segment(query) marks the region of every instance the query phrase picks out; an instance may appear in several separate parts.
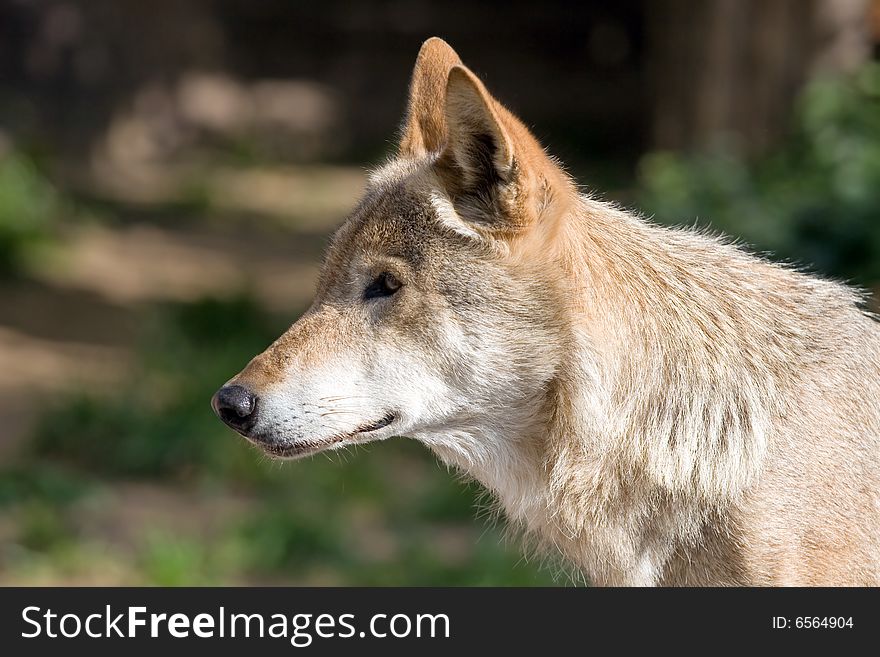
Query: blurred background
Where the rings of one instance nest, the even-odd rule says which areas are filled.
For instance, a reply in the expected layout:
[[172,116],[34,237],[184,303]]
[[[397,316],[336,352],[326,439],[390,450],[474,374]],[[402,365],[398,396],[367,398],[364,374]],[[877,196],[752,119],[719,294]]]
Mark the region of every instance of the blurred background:
[[414,56],[425,37],[441,35],[589,190],[669,224],[695,224],[731,233],[757,249],[876,292],[880,275],[880,0],[654,0],[506,2],[502,7],[467,0],[297,3],[281,0],[151,0],[1,0],[0,19],[0,584],[274,584],[529,585],[573,582],[556,564],[526,557],[487,514],[477,486],[457,480],[420,447],[401,439],[285,466],[262,458],[216,420],[208,407],[211,393],[290,324],[309,303],[322,248],[362,191],[366,167],[380,163],[393,149]]

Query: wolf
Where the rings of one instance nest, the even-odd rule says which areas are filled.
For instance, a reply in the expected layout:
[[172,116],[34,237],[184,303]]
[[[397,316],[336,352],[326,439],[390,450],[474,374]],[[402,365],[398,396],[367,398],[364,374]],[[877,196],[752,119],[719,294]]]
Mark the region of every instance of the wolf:
[[864,308],[864,297],[852,289],[763,259],[724,239],[693,230],[664,228],[581,192],[564,170],[443,40],[426,40],[416,60],[397,154],[369,176],[365,195],[329,244],[313,305],[288,330],[215,394],[212,407],[223,421],[273,457],[296,458],[396,436],[415,438],[489,490],[511,523],[561,555],[594,585],[880,585],[880,325]]

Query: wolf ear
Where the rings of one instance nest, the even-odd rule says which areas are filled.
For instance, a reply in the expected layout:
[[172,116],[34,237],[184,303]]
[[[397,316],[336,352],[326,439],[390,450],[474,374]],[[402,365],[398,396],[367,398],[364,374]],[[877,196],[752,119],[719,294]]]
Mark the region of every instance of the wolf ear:
[[566,200],[576,195],[571,181],[544,152],[539,143],[516,117],[494,99],[474,73],[462,65],[449,69],[445,100],[446,144],[435,164],[435,169],[461,218],[489,229],[496,234],[514,233],[552,214],[559,215]]
[[458,187],[480,193],[480,187],[492,187],[499,183],[509,182],[514,163],[513,144],[499,114],[502,109],[490,95],[478,78],[467,68],[460,66],[450,69],[446,90],[445,110],[448,138],[442,159],[446,165],[457,169]]
[[460,58],[448,44],[440,38],[433,37],[424,42],[418,54],[412,75],[409,92],[408,108],[399,147],[399,155],[415,158],[422,157],[429,153],[440,151],[447,139],[446,120],[444,109],[447,83],[450,71],[455,67],[463,65]]

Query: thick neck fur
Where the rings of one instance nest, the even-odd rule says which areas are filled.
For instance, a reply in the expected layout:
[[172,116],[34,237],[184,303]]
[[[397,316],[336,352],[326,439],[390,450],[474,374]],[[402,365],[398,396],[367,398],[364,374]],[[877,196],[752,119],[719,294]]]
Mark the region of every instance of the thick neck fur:
[[463,429],[460,444],[481,445],[481,458],[466,448],[459,455],[439,450],[441,457],[464,468],[494,492],[508,516],[540,540],[554,544],[595,584],[657,584],[674,550],[699,542],[707,518],[723,514],[759,476],[775,419],[785,414],[781,392],[801,375],[789,363],[805,363],[819,351],[809,332],[798,333],[796,327],[811,325],[804,318],[820,307],[824,313],[853,313],[855,298],[841,287],[764,262],[725,242],[690,231],[662,229],[588,198],[580,198],[542,251],[558,269],[562,300],[570,310],[563,361],[532,412],[493,429],[494,436],[480,436]]

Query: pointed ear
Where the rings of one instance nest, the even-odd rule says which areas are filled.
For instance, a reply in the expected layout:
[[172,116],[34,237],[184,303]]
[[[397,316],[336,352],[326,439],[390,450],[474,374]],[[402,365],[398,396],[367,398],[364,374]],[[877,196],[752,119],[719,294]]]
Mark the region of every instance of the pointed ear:
[[465,66],[455,66],[449,73],[445,102],[445,117],[448,135],[446,145],[435,165],[435,170],[460,217],[498,236],[518,234],[525,228],[540,223],[546,228],[565,211],[566,206],[576,197],[576,190],[568,177],[544,151],[538,142],[518,119],[491,96],[481,81]]
[[479,79],[467,68],[460,66],[450,69],[446,91],[445,109],[448,137],[442,159],[446,165],[456,169],[457,187],[478,193],[480,187],[490,187],[502,183],[510,182],[514,164],[514,147],[511,134],[504,124],[501,112],[506,111],[493,99]]
[[400,156],[417,158],[440,150],[446,141],[447,134],[444,108],[447,83],[450,70],[463,63],[455,52],[444,40],[433,37],[424,42],[418,54],[411,79],[407,112],[399,147]]

